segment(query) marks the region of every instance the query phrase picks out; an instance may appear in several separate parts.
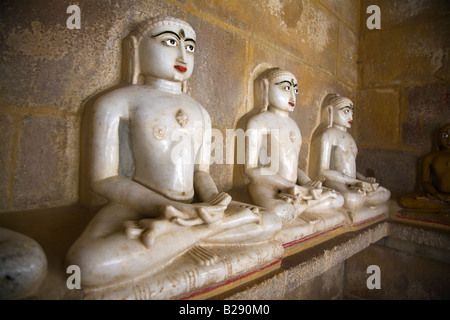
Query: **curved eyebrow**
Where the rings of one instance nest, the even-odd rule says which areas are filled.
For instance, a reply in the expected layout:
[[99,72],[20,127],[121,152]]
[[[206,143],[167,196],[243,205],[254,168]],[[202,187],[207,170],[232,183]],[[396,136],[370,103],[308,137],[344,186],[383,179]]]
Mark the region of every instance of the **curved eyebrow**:
[[[155,38],[165,34],[171,34],[175,36],[178,40],[180,40],[185,37],[183,37],[172,31],[168,30],[155,35],[152,35],[151,38]],[[196,44],[195,40],[190,38],[188,38],[184,39],[185,43],[187,41],[190,41]]]
[[277,83],[274,84],[279,85],[283,83],[288,83],[286,84],[293,85],[295,87],[297,87],[297,83],[291,83],[290,81],[284,80],[285,81],[281,81]]
[[172,31],[164,31],[158,34],[150,36],[153,38],[154,38],[158,37],[164,34],[171,34],[178,38],[179,41],[181,39],[179,35],[176,33]]
[[185,42],[189,41],[194,43],[195,45],[196,43],[196,41],[195,40],[190,38],[188,38],[184,39]]

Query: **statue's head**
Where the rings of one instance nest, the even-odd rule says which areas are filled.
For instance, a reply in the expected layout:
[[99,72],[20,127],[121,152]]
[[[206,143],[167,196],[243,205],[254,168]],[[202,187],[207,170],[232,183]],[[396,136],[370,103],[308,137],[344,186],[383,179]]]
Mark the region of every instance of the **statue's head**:
[[327,106],[328,118],[328,128],[332,127],[333,125],[337,125],[347,129],[351,127],[353,119],[353,103],[350,99],[337,95],[331,99],[329,105]]
[[290,112],[294,110],[296,103],[296,96],[298,92],[297,81],[296,77],[291,72],[278,68],[273,68],[265,71],[258,77],[260,86],[259,87],[261,91],[260,95],[262,96],[263,109],[266,110],[270,106],[283,111]]
[[439,149],[442,150],[450,150],[450,124],[448,124],[439,129],[438,140]]
[[128,40],[129,51],[130,55],[129,68],[129,82],[133,84],[139,83],[139,77],[146,76],[173,81],[185,82],[191,76],[194,66],[194,54],[196,47],[196,37],[195,32],[191,26],[185,21],[171,17],[159,17],[150,20],[132,33]]

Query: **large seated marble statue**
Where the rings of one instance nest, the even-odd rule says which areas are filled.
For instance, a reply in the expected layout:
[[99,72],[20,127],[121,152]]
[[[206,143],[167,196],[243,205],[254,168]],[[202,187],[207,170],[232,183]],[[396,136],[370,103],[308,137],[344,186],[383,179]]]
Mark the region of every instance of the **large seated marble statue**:
[[374,219],[381,215],[385,215],[388,209],[386,203],[390,197],[390,191],[379,185],[374,177],[367,177],[356,171],[356,159],[358,150],[354,138],[346,131],[351,127],[353,119],[353,104],[350,99],[336,95],[330,102],[327,107],[328,121],[328,127],[322,134],[320,138],[320,151],[319,174],[325,178],[324,185],[343,194],[345,200],[344,207],[348,212],[354,225],[365,221]]
[[[105,198],[108,202],[96,215],[68,252],[67,263],[80,266],[82,288],[107,288],[146,278],[151,280],[134,291],[148,298],[174,298],[214,281],[219,282],[256,267],[271,263],[282,255],[283,249],[279,243],[271,240],[282,225],[277,216],[269,212],[259,212],[257,207],[233,202],[228,194],[218,191],[209,173],[211,132],[210,116],[202,106],[183,91],[185,84],[193,72],[196,46],[196,34],[188,23],[172,17],[153,18],[129,37],[131,76],[131,85],[113,90],[100,97],[93,105],[88,164],[89,186],[93,192]],[[120,160],[119,126],[124,120],[129,122],[134,171],[130,178],[119,174]],[[244,248],[257,243],[257,251]],[[199,201],[194,201],[194,190]],[[211,264],[215,264],[214,268],[208,269]],[[234,244],[238,245],[227,251]],[[124,298],[120,295],[111,297]]]
[[[299,154],[302,142],[302,136],[299,128],[293,119],[289,117],[289,113],[293,111],[296,105],[296,96],[298,92],[296,77],[290,72],[277,68],[271,68],[262,73],[255,81],[255,91],[259,91],[255,96],[259,105],[260,112],[249,119],[247,123],[247,133],[249,137],[246,147],[246,154],[245,173],[250,179],[248,190],[254,204],[272,210],[278,214],[282,220],[284,229],[289,230],[278,233],[284,243],[290,242],[307,235],[336,225],[344,222],[344,215],[336,210],[342,207],[344,201],[343,196],[333,190],[323,187],[321,181],[312,181],[298,166]],[[303,224],[308,230],[302,228],[297,224]],[[267,157],[270,152],[270,164]],[[297,230],[292,229],[295,224]]]
[[401,197],[399,201],[404,208],[431,210],[450,210],[450,124],[447,124],[438,130],[437,139],[437,150],[430,153],[423,158],[422,167],[421,183],[423,191]]

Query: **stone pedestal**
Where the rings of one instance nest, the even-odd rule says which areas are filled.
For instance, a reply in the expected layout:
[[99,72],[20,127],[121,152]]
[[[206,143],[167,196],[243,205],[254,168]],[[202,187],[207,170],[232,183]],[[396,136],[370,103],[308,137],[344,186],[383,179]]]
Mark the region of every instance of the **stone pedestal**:
[[235,246],[226,245],[218,246],[198,245],[190,249],[173,261],[161,271],[148,277],[141,277],[129,282],[109,287],[84,290],[86,299],[122,299],[138,300],[161,299],[204,299],[223,292],[261,276],[279,267],[283,252],[283,248],[279,242],[273,241],[251,245]]

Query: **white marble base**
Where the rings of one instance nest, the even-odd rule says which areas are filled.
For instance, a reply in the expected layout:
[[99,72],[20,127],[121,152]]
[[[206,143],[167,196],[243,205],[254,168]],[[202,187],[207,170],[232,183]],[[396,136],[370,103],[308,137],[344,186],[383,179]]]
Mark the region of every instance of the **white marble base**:
[[349,217],[351,221],[351,228],[357,228],[362,226],[387,217],[389,211],[389,207],[387,203],[385,204],[368,207],[369,206],[364,206],[356,212],[348,212]]
[[211,294],[227,290],[231,287],[244,283],[256,273],[260,275],[271,268],[270,267],[280,261],[284,251],[281,243],[274,241],[250,245],[236,246],[223,245],[219,246],[197,245],[184,253],[161,271],[146,278],[135,279],[129,282],[111,287],[84,290],[86,299],[131,300],[193,299],[197,297],[202,298],[209,293]]
[[332,211],[317,213],[304,212],[294,221],[289,225],[285,226],[277,235],[276,239],[283,243],[283,248],[288,248],[308,240],[315,236],[321,235],[331,231],[345,226],[347,218],[341,211],[335,210],[337,211]]

